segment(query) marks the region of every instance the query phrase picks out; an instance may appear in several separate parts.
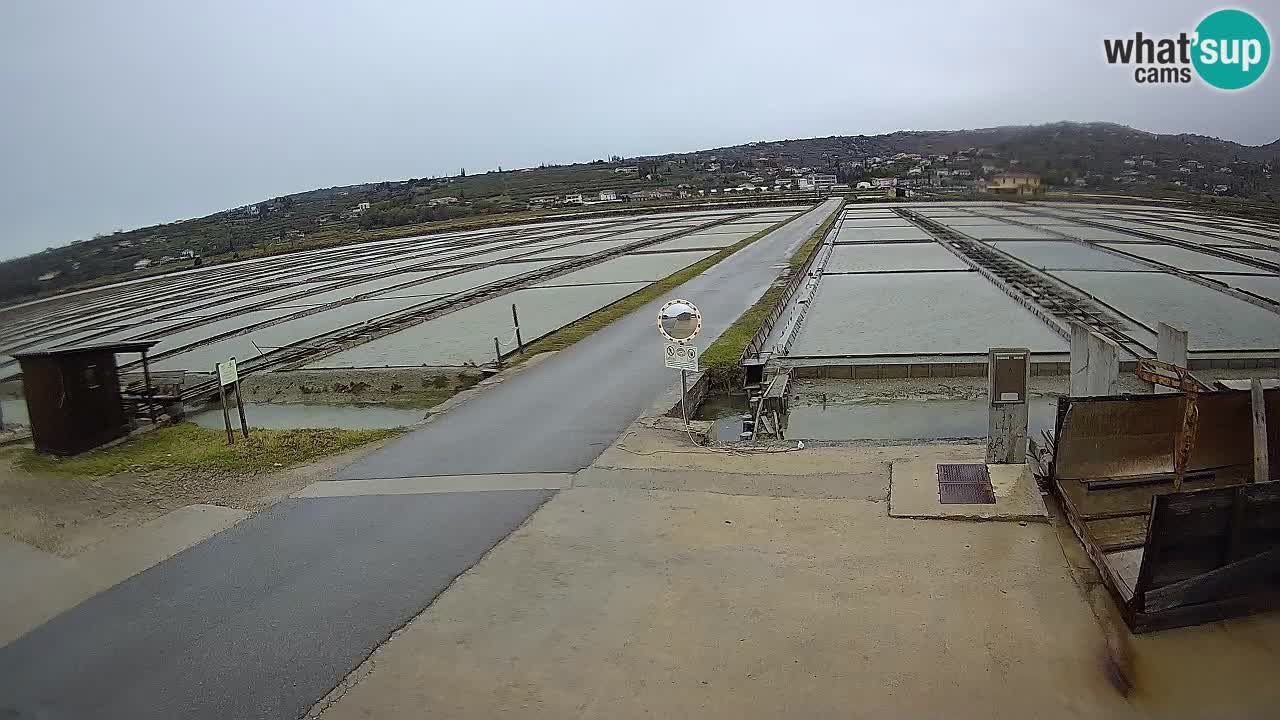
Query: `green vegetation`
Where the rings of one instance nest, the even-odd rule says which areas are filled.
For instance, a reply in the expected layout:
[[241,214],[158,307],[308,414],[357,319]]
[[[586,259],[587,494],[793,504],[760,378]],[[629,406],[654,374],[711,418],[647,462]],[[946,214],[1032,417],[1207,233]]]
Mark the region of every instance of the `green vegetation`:
[[86,476],[106,476],[129,471],[176,470],[193,470],[245,474],[270,471],[278,467],[308,462],[322,457],[347,451],[368,443],[394,436],[401,431],[393,429],[364,430],[314,429],[279,430],[251,429],[249,440],[237,435],[235,445],[227,446],[224,431],[204,428],[191,423],[180,423],[140,435],[121,444],[69,458],[59,458],[38,454],[29,449],[22,449],[17,456],[18,465],[27,471]]
[[838,210],[819,226],[788,260],[788,267],[758,301],[742,315],[709,346],[700,359],[700,366],[708,375],[710,384],[716,388],[727,388],[736,385],[741,370],[740,365],[745,350],[777,303],[782,301],[786,285],[782,276],[790,277],[794,273],[800,272],[821,244],[822,240],[840,215]]
[[659,298],[761,238],[794,220],[805,213],[801,212],[750,236],[658,281],[590,314],[578,321],[529,344],[523,357],[514,362],[518,362],[543,352],[559,350],[566,348],[648,303]]

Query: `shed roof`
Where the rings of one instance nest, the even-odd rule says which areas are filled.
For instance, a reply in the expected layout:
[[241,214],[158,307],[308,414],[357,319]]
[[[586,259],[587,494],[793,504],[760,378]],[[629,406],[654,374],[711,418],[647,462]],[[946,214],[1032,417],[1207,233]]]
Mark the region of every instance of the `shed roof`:
[[45,357],[64,356],[85,353],[110,352],[117,353],[139,353],[148,350],[159,342],[159,340],[148,340],[146,341],[131,341],[77,345],[72,346],[39,348],[26,351],[13,353],[13,357],[19,359],[31,357]]

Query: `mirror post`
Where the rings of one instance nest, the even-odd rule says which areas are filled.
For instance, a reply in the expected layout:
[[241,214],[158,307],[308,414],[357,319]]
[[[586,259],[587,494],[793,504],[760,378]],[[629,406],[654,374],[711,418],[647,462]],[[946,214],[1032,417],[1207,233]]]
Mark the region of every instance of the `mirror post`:
[[681,382],[681,398],[682,416],[685,421],[686,427],[688,427],[687,391],[687,371],[683,369],[680,370]]

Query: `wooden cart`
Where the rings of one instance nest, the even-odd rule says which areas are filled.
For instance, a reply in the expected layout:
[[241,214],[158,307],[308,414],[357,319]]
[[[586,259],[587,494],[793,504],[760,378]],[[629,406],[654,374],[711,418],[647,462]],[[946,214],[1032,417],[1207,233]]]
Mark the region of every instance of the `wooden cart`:
[[1175,490],[1177,453],[1182,444],[1187,399],[1181,394],[1060,398],[1050,476],[1071,525],[1092,558],[1134,633],[1190,625],[1280,606],[1280,485],[1277,481],[1280,458],[1280,389],[1264,393],[1267,476],[1255,483],[1254,424],[1250,392],[1233,391],[1202,392],[1195,397],[1199,416],[1181,490]]

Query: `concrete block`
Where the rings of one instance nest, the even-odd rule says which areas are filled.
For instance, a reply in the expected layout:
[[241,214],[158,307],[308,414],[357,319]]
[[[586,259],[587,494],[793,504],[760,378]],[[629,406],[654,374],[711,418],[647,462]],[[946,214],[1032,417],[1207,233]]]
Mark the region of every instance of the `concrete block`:
[[817,376],[816,368],[805,366],[793,368],[793,372],[797,378],[808,379],[816,378]]
[[954,368],[954,377],[986,377],[986,363],[957,363]]
[[[1118,357],[1119,353],[1118,346],[1112,341],[1097,333],[1090,333],[1088,341],[1088,350],[1086,394],[1091,396],[1115,394],[1118,390],[1118,380],[1119,370]],[[1073,372],[1072,378],[1077,377]]]
[[932,366],[932,377],[954,377],[954,364],[948,363],[941,363]]
[[881,377],[886,379],[903,378],[908,378],[908,365],[903,365],[885,364],[881,366]]
[[853,367],[854,375],[854,379],[881,379],[881,370],[879,365],[858,365]]
[[[1157,359],[1166,362],[1183,367],[1188,367],[1187,360],[1188,336],[1187,330],[1161,322],[1158,326],[1157,347]],[[1151,385],[1153,392],[1161,394],[1179,392],[1175,389],[1162,386]]]
[[1069,394],[1074,397],[1081,397],[1088,394],[1088,375],[1090,340],[1091,332],[1086,325],[1077,322],[1071,324],[1070,353],[1069,371],[1070,375]]
[[893,517],[1048,522],[1048,515],[1033,476],[1026,464],[987,465],[996,499],[996,504],[941,504],[939,497],[937,479],[938,459],[918,459],[893,462],[891,468],[889,516]]
[[829,369],[829,377],[836,379],[853,379],[853,367],[848,365],[842,365],[840,366],[831,366]]
[[931,377],[931,366],[928,364],[912,364],[908,366],[908,376],[912,378],[924,378]]
[[1228,369],[1247,369],[1246,361],[1241,359],[1233,359],[1228,361]]

